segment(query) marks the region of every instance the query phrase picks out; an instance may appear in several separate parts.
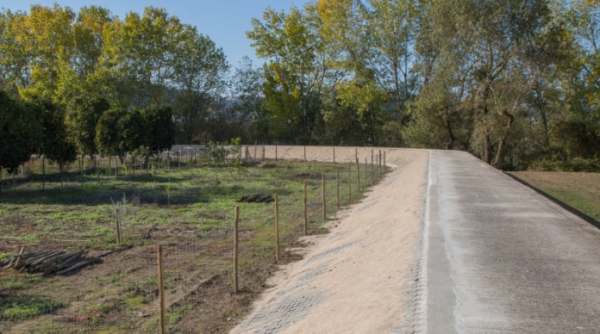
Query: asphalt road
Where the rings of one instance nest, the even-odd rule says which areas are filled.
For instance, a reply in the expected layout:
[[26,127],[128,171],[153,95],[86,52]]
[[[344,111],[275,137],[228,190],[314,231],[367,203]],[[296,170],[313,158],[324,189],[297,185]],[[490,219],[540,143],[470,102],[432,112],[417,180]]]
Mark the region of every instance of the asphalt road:
[[425,320],[427,333],[600,333],[600,231],[532,190],[487,165],[465,152],[451,151],[432,151],[429,167],[428,201],[426,210],[425,249],[426,273]]

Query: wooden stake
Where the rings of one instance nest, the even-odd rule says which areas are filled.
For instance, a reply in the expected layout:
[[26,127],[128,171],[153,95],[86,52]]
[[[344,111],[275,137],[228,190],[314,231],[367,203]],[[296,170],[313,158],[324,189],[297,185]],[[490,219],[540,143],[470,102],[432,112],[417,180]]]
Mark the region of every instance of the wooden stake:
[[158,263],[158,269],[159,291],[159,296],[160,302],[159,300],[160,323],[160,334],[166,334],[165,327],[166,322],[165,315],[165,298],[164,289],[163,266],[163,252],[162,247],[160,244],[158,247],[158,255],[157,259]]
[[42,156],[42,190],[45,190],[45,156]]
[[275,209],[275,222],[276,238],[275,243],[276,241],[276,259],[279,260],[279,219],[278,200],[278,195],[279,194],[275,193],[275,203],[274,201]]
[[349,204],[350,202],[352,197],[351,184],[351,165],[348,165],[348,182],[349,200]]
[[356,149],[355,147],[355,159],[358,159],[357,147]]
[[279,147],[275,146],[275,161],[279,160],[278,159],[278,154],[277,156],[278,150],[277,152],[278,148]]
[[368,160],[369,159],[365,158],[365,171],[364,175],[365,189],[368,183]]
[[239,241],[238,238],[239,211],[239,207],[235,205],[235,210],[234,233],[233,237],[234,241],[234,247],[233,270],[233,277],[234,293],[238,293],[238,245]]
[[323,209],[323,219],[325,220],[327,219],[326,210],[326,199],[325,180],[325,174],[323,171],[322,176],[322,191]]
[[340,207],[339,194],[340,196],[339,188],[340,184],[339,175],[339,168],[336,168],[336,204],[338,211]]
[[121,238],[120,223],[118,215],[118,212],[116,215],[116,237],[117,247],[120,247],[121,245]]
[[307,182],[308,181],[304,180],[304,194],[303,198],[304,214],[304,235],[308,235],[308,224],[307,205]]
[[357,173],[357,191],[360,192],[360,166],[358,158],[356,159]]
[[374,185],[374,177],[375,179],[374,170],[374,157],[373,150],[371,150],[371,180],[371,184]]
[[379,150],[378,159],[379,171],[380,176],[382,172],[382,152],[383,151]]
[[82,158],[81,154],[78,158],[79,162],[80,179],[80,183],[83,184],[83,167]]

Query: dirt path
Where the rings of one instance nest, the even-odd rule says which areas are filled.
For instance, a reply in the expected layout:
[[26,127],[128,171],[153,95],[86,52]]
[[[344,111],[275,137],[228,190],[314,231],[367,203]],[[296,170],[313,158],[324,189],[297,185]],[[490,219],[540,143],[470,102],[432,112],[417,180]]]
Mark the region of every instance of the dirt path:
[[[427,182],[428,152],[415,150],[386,149],[388,165],[396,168],[360,203],[339,213],[337,218],[329,223],[331,234],[307,237],[314,245],[308,248],[304,260],[285,267],[270,283],[274,286],[256,303],[254,312],[242,323],[233,329],[232,333],[369,333],[413,332],[417,319],[416,312],[420,289],[418,279],[422,224],[423,206]],[[333,161],[333,150],[329,147],[306,147],[307,160]],[[288,147],[277,147],[277,159],[304,159],[304,147]],[[335,153],[337,162],[355,161],[355,148],[338,148]],[[361,161],[371,158],[371,148],[358,148],[358,155]],[[266,157],[275,158],[275,147],[266,147]],[[254,148],[250,145],[249,150],[253,156]],[[257,151],[260,158],[261,147]]]

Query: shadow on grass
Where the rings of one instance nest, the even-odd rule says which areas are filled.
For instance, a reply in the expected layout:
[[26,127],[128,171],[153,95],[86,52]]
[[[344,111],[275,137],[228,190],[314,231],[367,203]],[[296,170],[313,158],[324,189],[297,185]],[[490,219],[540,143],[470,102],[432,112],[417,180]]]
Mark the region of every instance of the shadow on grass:
[[509,173],[504,173],[516,181],[526,186],[555,203],[556,204],[592,225],[599,229],[600,229],[600,222],[594,218],[570,206],[566,203],[549,194],[525,181]]

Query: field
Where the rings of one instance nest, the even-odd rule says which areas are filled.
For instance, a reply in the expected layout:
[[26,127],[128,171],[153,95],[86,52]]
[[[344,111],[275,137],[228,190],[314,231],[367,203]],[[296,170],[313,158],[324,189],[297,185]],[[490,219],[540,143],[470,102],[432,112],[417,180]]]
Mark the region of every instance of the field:
[[596,173],[556,172],[528,172],[512,172],[509,174],[515,177],[540,191],[560,204],[574,208],[578,212],[574,212],[583,218],[598,226],[598,221],[600,221],[600,174]]
[[[102,263],[88,266],[68,275],[43,277],[39,274],[6,270],[0,271],[0,332],[72,333],[87,332],[156,332],[158,327],[158,289],[157,245],[163,245],[164,279],[167,310],[167,324],[169,332],[194,333],[226,332],[243,316],[256,296],[267,287],[264,282],[279,265],[300,258],[293,250],[304,245],[298,238],[303,234],[303,180],[307,181],[308,234],[325,233],[322,206],[322,172],[326,179],[327,217],[334,217],[336,210],[336,176],[340,173],[339,200],[341,207],[360,200],[369,185],[361,178],[361,192],[357,192],[355,164],[351,168],[352,197],[348,192],[348,164],[301,162],[279,162],[211,165],[194,162],[173,162],[169,168],[140,169],[133,176],[133,170],[119,170],[117,179],[109,168],[96,170],[89,162],[81,175],[75,166],[61,177],[58,173],[47,173],[42,192],[39,161],[29,163],[27,176],[14,187],[5,179],[0,198],[0,261],[6,261],[23,247],[25,253],[45,250],[66,251],[85,249],[93,255],[117,248],[116,221],[121,221],[122,238],[121,246],[133,244],[133,248],[105,257]],[[274,203],[237,203],[243,195],[276,194],[279,200],[280,238],[280,258],[275,257]],[[235,205],[240,207],[239,240],[240,293],[232,293],[233,226]]]

